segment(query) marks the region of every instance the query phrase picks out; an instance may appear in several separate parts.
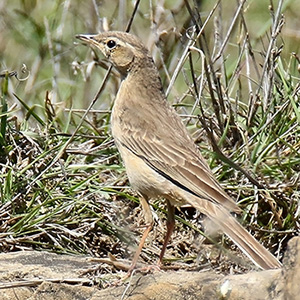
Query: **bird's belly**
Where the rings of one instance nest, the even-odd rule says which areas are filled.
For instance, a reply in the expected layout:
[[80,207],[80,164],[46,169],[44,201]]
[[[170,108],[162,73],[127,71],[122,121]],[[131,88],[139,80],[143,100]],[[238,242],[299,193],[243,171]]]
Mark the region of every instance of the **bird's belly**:
[[168,199],[176,206],[180,206],[185,204],[186,202],[180,195],[175,192],[178,188],[174,184],[164,177],[155,171],[150,167],[140,158],[135,155],[125,148],[121,146],[122,147],[118,147],[119,151],[124,162],[128,178],[131,185],[133,189],[140,193],[142,196],[150,198],[164,197]]
[[125,148],[119,150],[125,165],[126,170],[128,178],[132,187],[141,194],[146,196],[150,198],[156,197],[159,195],[163,195],[168,189],[168,181],[164,177],[157,173],[153,170],[140,158],[133,154]]

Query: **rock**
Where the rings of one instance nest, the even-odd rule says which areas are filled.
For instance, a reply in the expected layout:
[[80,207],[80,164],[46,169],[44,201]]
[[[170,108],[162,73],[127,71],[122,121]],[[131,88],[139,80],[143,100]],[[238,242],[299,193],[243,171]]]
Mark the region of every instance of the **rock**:
[[4,253],[0,254],[0,300],[10,300],[14,299],[25,300],[46,300],[50,299],[61,300],[71,299],[77,300],[90,299],[93,293],[98,291],[98,287],[92,287],[82,286],[83,283],[88,284],[91,280],[80,277],[80,271],[94,265],[93,263],[87,261],[85,257],[66,255],[59,255],[46,252],[30,251],[22,252]]
[[[185,271],[161,273],[156,273],[145,276],[136,276],[130,284],[124,299],[137,300],[144,300],[148,299],[155,300],[180,300],[185,299],[192,300],[231,299],[251,299],[253,300],[280,299],[284,298],[273,298],[274,291],[272,286],[273,282],[279,278],[282,270],[270,270],[268,271],[256,272],[240,275],[224,276],[216,274],[212,272],[187,272]],[[116,288],[111,288],[100,291],[91,298],[92,300],[101,299],[111,300],[116,299],[120,299],[125,290],[123,286]]]
[[85,275],[81,272],[96,265],[86,257],[66,255],[58,255],[53,253],[32,251],[8,253],[0,253],[0,300],[10,300],[14,299],[25,300],[63,300],[67,299],[78,300],[121,299],[136,300],[150,299],[155,300],[163,300],[168,299],[177,300],[186,299],[190,300],[201,299],[258,300],[263,299],[287,300],[299,299],[300,291],[300,238],[296,237],[290,241],[284,260],[284,265],[282,269],[255,272],[250,272],[246,274],[225,276],[216,274],[212,271],[202,272],[173,271],[157,272],[146,275],[135,273],[130,280],[121,285],[100,290],[98,286],[92,285],[92,281]]
[[283,272],[282,276],[285,283],[284,288],[284,299],[300,299],[300,237],[296,237],[291,239],[288,244],[288,248],[285,254],[284,261],[283,259],[284,265]]

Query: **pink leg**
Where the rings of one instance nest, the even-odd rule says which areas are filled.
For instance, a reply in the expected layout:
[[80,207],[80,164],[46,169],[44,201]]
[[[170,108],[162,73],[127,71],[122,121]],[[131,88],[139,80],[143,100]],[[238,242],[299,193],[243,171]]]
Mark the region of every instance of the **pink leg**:
[[146,224],[146,228],[144,232],[138,247],[136,251],[130,267],[128,271],[128,274],[131,274],[134,269],[135,269],[138,259],[140,255],[146,239],[153,226],[153,218],[152,213],[150,207],[146,198],[141,198],[140,202],[141,202],[144,214],[144,216]]
[[162,261],[166,250],[167,245],[174,229],[175,223],[175,209],[173,205],[167,200],[168,215],[167,216],[167,232],[164,241],[163,245],[159,258],[159,265],[162,265]]

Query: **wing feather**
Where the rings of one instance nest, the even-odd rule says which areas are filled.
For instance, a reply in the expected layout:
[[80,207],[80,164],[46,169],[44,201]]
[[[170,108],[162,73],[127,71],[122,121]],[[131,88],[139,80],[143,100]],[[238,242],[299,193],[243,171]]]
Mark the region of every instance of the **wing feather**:
[[162,139],[158,137],[153,133],[147,133],[147,130],[142,134],[137,131],[133,132],[133,126],[126,132],[124,132],[121,143],[125,147],[133,153],[143,159],[150,167],[182,188],[188,191],[194,195],[218,204],[221,204],[233,211],[238,211],[236,204],[223,190],[219,184],[215,179],[211,171],[198,151],[195,145],[190,142],[189,137],[185,138],[186,144],[176,142],[176,138],[166,137]]

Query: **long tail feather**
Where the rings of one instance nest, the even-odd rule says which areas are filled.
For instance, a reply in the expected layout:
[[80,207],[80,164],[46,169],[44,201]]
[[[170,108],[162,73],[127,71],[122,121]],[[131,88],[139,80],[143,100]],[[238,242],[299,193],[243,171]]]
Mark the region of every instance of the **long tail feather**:
[[252,261],[258,266],[263,269],[272,269],[281,267],[281,263],[263,246],[247,231],[245,230],[231,214],[223,208],[211,203],[195,197],[194,201],[190,202],[193,206],[206,215],[243,251],[249,258]]

